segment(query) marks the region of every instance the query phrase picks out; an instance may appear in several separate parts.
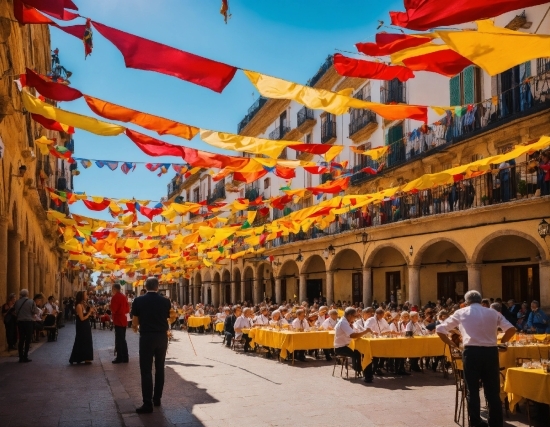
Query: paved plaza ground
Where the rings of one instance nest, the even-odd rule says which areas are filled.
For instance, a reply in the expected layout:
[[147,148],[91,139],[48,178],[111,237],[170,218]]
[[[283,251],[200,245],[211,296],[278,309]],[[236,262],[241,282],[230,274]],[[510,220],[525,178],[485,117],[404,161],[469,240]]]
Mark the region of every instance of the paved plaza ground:
[[[70,324],[60,330],[58,342],[34,344],[30,364],[17,364],[17,357],[0,357],[0,425],[4,427],[44,427],[179,426],[183,427],[216,426],[262,427],[267,426],[301,426],[428,427],[453,426],[455,388],[452,378],[444,379],[441,373],[424,372],[406,378],[396,377],[375,378],[374,384],[368,385],[359,380],[347,380],[332,376],[332,363],[310,359],[305,363],[296,362],[295,366],[266,359],[258,354],[236,353],[221,346],[220,336],[190,334],[197,356],[193,352],[187,332],[175,331],[175,339],[169,346],[166,367],[166,384],[161,408],[155,408],[154,414],[139,416],[133,411],[142,404],[137,352],[138,336],[128,329],[130,364],[113,365],[114,332],[106,330],[93,330],[95,356],[93,366],[69,365],[68,361],[74,338],[74,325]],[[526,416],[519,414],[506,419],[506,426],[525,426]],[[550,424],[539,421],[540,426]]]

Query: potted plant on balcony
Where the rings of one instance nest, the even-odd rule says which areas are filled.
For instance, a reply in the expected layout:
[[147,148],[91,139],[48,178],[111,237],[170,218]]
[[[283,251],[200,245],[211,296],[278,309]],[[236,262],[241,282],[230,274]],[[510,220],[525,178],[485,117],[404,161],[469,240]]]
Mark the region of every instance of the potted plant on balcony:
[[488,197],[487,195],[483,195],[481,198],[481,202],[482,206],[486,206],[487,205]]
[[518,183],[518,193],[519,193],[521,197],[526,197],[528,192],[527,183],[525,180],[520,180]]

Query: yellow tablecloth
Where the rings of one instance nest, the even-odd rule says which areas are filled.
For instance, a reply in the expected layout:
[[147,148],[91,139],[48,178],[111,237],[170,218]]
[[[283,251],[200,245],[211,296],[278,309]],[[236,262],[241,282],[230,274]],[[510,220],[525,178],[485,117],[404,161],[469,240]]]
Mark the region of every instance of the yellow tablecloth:
[[516,404],[520,402],[523,397],[541,403],[550,404],[550,374],[543,373],[541,369],[509,368],[506,373],[504,390],[508,395],[510,409],[513,413]]
[[516,347],[508,346],[507,350],[499,353],[499,366],[507,369],[516,367],[516,358],[525,358],[537,360],[541,358],[548,359],[550,354],[550,345],[527,345],[529,346]]
[[326,349],[333,348],[334,333],[327,331],[296,332],[292,331],[278,331],[261,328],[257,328],[248,330],[248,335],[252,340],[251,345],[256,344],[272,348],[277,348],[281,350],[280,355],[281,358],[286,358],[289,352],[297,350],[305,350]]
[[224,323],[220,322],[215,325],[215,328],[216,332],[223,332],[224,328]]
[[202,326],[207,327],[209,326],[211,322],[211,318],[209,316],[197,317],[192,316],[188,318],[188,326],[196,328]]
[[427,357],[441,356],[445,355],[449,356],[449,349],[441,339],[437,336],[422,336],[424,337],[404,338],[363,338],[353,339],[350,344],[350,348],[357,350],[363,355],[362,368],[365,369],[372,361],[372,357],[393,358],[420,357],[426,356]]

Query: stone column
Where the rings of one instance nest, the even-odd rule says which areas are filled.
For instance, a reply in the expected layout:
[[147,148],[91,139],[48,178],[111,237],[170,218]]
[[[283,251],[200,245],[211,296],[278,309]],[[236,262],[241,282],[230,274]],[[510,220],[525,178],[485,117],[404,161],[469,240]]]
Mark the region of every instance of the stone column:
[[0,220],[0,301],[5,302],[8,292],[8,282],[7,284],[8,276],[8,222],[7,218],[2,217]]
[[[34,282],[35,280],[34,287],[34,292],[37,293],[39,292],[42,286],[41,280],[41,270],[37,257],[36,262],[34,268],[35,268],[34,277]],[[80,288],[77,290],[81,290]]]
[[300,274],[299,279],[299,301],[298,301],[300,304],[307,299],[307,284],[306,282],[307,278],[306,274]]
[[416,305],[420,306],[420,282],[419,278],[420,274],[420,266],[408,266],[409,290],[408,299],[411,305]]
[[21,237],[19,234],[10,232],[8,235],[8,272],[7,277],[8,293],[14,293],[18,296],[21,289],[20,262]]
[[230,303],[233,304],[235,304],[237,300],[236,289],[236,284],[234,280],[231,280],[230,283],[230,295],[231,299]]
[[275,279],[275,302],[279,305],[282,300],[282,294],[281,296],[282,290],[282,285],[281,278],[277,277]]
[[246,292],[245,287],[246,282],[244,278],[241,279],[241,284],[240,291],[241,289],[241,294],[240,298],[241,302],[245,301]]
[[373,298],[372,275],[372,267],[363,267],[362,275],[363,295],[363,303],[366,308],[372,305]]
[[28,264],[28,246],[21,241],[20,248],[20,286],[23,288],[29,289]]
[[212,303],[216,309],[219,305],[220,304],[219,291],[220,287],[218,282],[217,284],[212,284],[211,287]]
[[[29,252],[28,257],[28,285],[29,293],[34,296],[35,286],[35,264],[34,266],[35,258],[33,252]],[[63,295],[59,295],[60,301]]]
[[541,309],[547,313],[549,312],[550,308],[550,261],[541,261],[539,264],[539,273],[540,295],[540,299]]
[[467,264],[468,276],[468,290],[475,290],[481,293],[482,292],[481,275],[481,270],[482,264]]
[[198,285],[194,285],[192,288],[193,292],[193,296],[192,301],[193,305],[196,305],[198,302],[199,304],[199,292],[200,288]]
[[334,301],[334,271],[327,271],[326,274],[326,298],[327,302],[330,306]]

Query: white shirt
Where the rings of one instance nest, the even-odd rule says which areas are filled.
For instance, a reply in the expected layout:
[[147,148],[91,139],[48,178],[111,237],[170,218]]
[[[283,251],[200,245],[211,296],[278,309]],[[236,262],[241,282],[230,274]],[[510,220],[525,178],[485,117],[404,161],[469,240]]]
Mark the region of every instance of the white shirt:
[[476,303],[458,310],[442,323],[436,327],[436,332],[447,334],[451,330],[458,326],[462,336],[463,346],[495,347],[497,344],[497,329],[500,328],[505,332],[514,326],[504,318],[500,313],[495,310],[486,308]]
[[369,319],[365,320],[362,318],[360,318],[360,319],[354,322],[353,327],[357,332],[361,332],[365,330],[366,328],[366,324],[368,320]]
[[343,317],[336,323],[335,330],[334,347],[337,348],[348,346],[351,341],[350,335],[355,332],[352,327],[346,318]]
[[365,329],[369,329],[374,333],[383,334],[381,333],[389,332],[390,328],[387,322],[384,318],[378,320],[375,315],[367,320],[365,323]]
[[286,319],[282,318],[281,317],[278,321],[274,320],[270,320],[269,323],[272,326],[277,326],[288,325],[288,323]]
[[322,329],[326,330],[330,329],[334,329],[336,325],[338,322],[338,320],[334,320],[330,317],[326,319],[325,319],[321,326]]
[[413,335],[419,336],[420,335],[427,335],[428,333],[427,329],[420,322],[414,323],[411,320],[407,325],[405,330],[408,332],[413,332]]
[[259,314],[261,315],[255,317],[253,321],[254,325],[268,325],[269,323],[269,318],[266,316],[262,314]]
[[308,323],[306,319],[301,320],[298,318],[296,318],[292,323],[292,327],[295,329],[302,329],[305,331],[309,330],[310,328]]
[[[238,329],[249,328],[251,327],[251,323],[250,319],[241,314],[236,320],[234,326],[234,330]],[[235,339],[240,339],[242,335],[242,332],[239,332],[235,331]]]
[[195,311],[194,316],[196,317],[200,317],[204,316],[204,310],[200,309],[199,309]]
[[325,321],[326,321],[327,317],[324,317],[327,315],[320,316],[322,315],[319,315],[317,321],[316,319],[315,325],[317,328],[321,328]]
[[41,318],[43,311],[42,309],[37,307],[38,312],[37,313],[33,315],[34,320],[37,321],[42,321],[42,318]]
[[226,317],[226,314],[224,313],[217,313],[216,315],[216,319],[215,323],[225,322],[224,321]]
[[398,324],[396,324],[392,322],[390,325],[390,331],[392,332],[396,332],[400,333],[404,332],[404,328],[401,322],[398,322]]
[[53,314],[54,311],[59,311],[56,305],[54,304],[50,304],[49,302],[45,304],[44,308],[48,314]]

